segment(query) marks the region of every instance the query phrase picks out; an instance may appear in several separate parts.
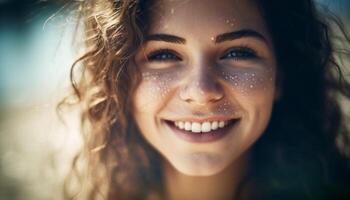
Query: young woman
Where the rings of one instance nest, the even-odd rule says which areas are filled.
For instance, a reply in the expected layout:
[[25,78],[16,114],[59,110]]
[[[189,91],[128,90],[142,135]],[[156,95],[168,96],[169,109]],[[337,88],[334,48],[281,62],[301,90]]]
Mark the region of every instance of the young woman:
[[[348,141],[349,132],[339,102],[340,97],[350,98],[350,86],[342,75],[334,44],[331,39],[332,33],[326,20],[316,11],[314,3],[309,0],[261,0],[257,1],[249,0],[166,0],[162,1],[122,0],[83,1],[81,16],[85,21],[86,53],[72,66],[72,81],[76,96],[83,107],[82,113],[84,148],[74,161],[72,171],[67,180],[66,198],[91,199],[163,199],[330,199],[349,198]],[[75,177],[81,178],[78,191],[70,190]],[[77,67],[81,67],[78,74],[73,73]],[[76,82],[75,74],[80,78]]]

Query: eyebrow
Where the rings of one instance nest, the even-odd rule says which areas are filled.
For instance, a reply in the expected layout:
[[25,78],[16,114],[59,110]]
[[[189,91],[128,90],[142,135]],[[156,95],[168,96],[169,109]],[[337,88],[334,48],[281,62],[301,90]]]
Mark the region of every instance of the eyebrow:
[[145,37],[145,41],[160,41],[172,43],[181,44],[185,44],[186,42],[186,40],[185,39],[174,35],[164,34],[151,34],[153,35],[148,35]]
[[[241,30],[235,31],[221,34],[217,36],[216,35],[215,42],[216,44],[241,38],[246,37],[252,37],[258,39],[262,41],[267,42],[267,39],[260,33],[254,30],[250,29],[243,29]],[[152,41],[160,41],[179,44],[184,44],[186,43],[186,39],[174,35],[166,34],[153,34],[151,35],[147,35],[145,38],[145,42]]]
[[227,41],[233,40],[245,37],[252,37],[261,40],[265,42],[267,42],[267,39],[260,33],[254,30],[250,29],[242,29],[242,30],[226,33],[218,35],[215,40],[215,43],[221,43]]

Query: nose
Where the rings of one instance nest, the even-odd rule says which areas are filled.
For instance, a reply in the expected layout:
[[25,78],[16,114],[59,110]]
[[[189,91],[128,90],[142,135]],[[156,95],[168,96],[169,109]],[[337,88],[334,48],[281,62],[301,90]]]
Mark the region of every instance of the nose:
[[213,71],[207,68],[203,68],[193,73],[188,78],[185,84],[181,87],[180,94],[180,98],[184,101],[194,104],[203,105],[221,100],[224,96],[224,91]]

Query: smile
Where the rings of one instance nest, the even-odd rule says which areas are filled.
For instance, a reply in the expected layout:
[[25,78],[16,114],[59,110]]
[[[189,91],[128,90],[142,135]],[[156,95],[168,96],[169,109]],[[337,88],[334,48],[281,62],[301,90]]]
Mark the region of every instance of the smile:
[[238,125],[240,121],[240,117],[236,119],[218,120],[201,120],[200,122],[193,120],[194,121],[188,120],[177,120],[173,121],[169,120],[165,120],[166,126],[170,128],[170,133],[175,135],[179,138],[188,142],[199,143],[211,142],[216,141],[222,138],[230,133],[232,129]]
[[219,129],[219,128],[223,128],[230,122],[228,121],[206,121],[201,123],[197,122],[183,121],[175,121],[174,123],[176,127],[183,130],[190,131],[194,133],[203,133],[208,132]]

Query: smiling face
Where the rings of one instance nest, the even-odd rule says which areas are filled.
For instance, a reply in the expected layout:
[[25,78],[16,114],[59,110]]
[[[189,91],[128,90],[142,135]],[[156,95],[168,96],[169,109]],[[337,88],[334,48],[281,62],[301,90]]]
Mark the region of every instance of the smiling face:
[[135,56],[135,63],[142,73],[142,79],[133,96],[133,116],[144,138],[175,168],[183,174],[200,176],[216,174],[232,164],[247,153],[255,141],[261,136],[268,124],[276,91],[275,83],[276,77],[276,64],[271,39],[257,7],[252,1],[246,0],[242,1],[222,0],[218,1],[204,0],[178,1],[165,0],[151,8],[155,11],[151,15],[151,26],[145,38],[145,42]]

